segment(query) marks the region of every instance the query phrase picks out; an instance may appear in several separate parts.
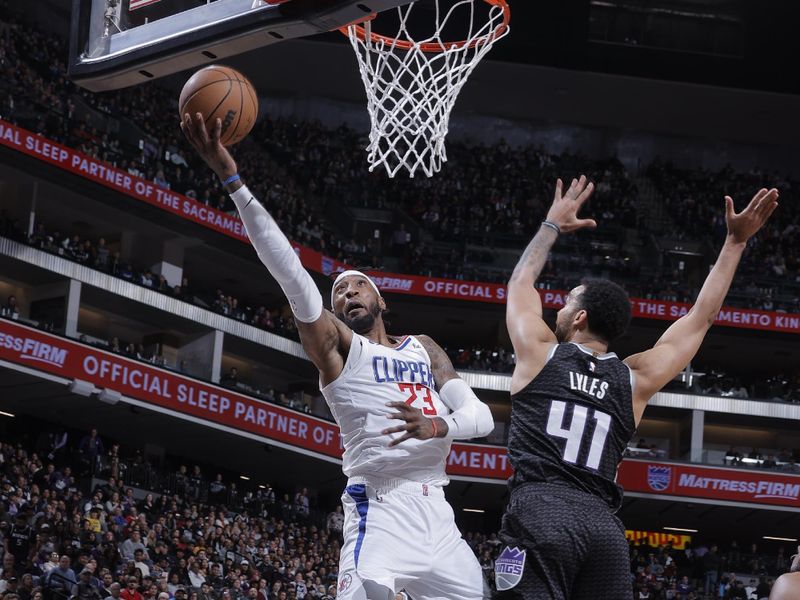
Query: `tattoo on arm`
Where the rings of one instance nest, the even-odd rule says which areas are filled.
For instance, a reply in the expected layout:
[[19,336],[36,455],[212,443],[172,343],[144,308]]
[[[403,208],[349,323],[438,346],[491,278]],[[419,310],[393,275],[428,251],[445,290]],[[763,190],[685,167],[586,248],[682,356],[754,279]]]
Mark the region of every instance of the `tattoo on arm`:
[[537,280],[546,263],[549,252],[557,238],[557,233],[550,228],[542,226],[526,248],[518,262],[510,278],[509,283],[514,283],[526,277],[530,277],[533,283]]
[[417,336],[417,340],[423,345],[429,356],[431,361],[431,367],[437,391],[442,389],[443,385],[452,379],[457,378],[458,376],[449,357],[443,349],[427,335],[421,335]]

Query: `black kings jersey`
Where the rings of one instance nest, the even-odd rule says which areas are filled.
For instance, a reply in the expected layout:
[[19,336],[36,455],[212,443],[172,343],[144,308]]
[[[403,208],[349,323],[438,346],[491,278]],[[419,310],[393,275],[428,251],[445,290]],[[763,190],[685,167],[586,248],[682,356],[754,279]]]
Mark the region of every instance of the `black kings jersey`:
[[508,446],[510,461],[515,471],[510,483],[512,487],[529,482],[543,482],[564,484],[600,497],[615,511],[622,502],[622,490],[615,482],[617,469],[625,449],[635,431],[632,401],[632,378],[630,369],[613,353],[596,356],[592,350],[574,343],[557,344],[542,371],[523,389],[512,396],[512,412]]

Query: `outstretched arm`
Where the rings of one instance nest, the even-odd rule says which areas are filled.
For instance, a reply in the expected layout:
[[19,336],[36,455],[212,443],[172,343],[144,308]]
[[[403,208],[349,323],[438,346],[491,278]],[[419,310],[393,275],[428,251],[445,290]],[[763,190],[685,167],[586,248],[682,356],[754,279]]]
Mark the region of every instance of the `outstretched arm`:
[[587,227],[596,228],[596,221],[589,219],[577,219],[577,212],[594,191],[594,185],[588,182],[584,175],[578,180],[573,180],[566,193],[562,194],[562,180],[557,180],[554,199],[545,221],[524,252],[513,272],[508,284],[506,323],[517,360],[517,364],[512,381],[512,394],[536,376],[543,366],[550,348],[557,342],[556,337],[542,318],[542,302],[534,286],[543,269],[550,251],[560,233],[566,233]]
[[708,330],[712,325],[724,301],[748,240],[760,229],[777,207],[778,191],[762,189],[753,198],[746,208],[740,213],[734,213],[732,198],[726,196],[726,217],[728,229],[727,237],[716,262],[706,279],[695,303],[689,312],[669,327],[652,349],[628,357],[625,361],[635,375],[634,410],[637,424],[650,398],[684,369],[697,352]]
[[494,430],[494,420],[488,405],[480,401],[467,383],[459,377],[445,351],[428,336],[420,335],[416,337],[423,346],[431,359],[431,370],[440,399],[452,411],[449,415],[428,417],[422,411],[403,402],[393,402],[388,405],[397,410],[390,418],[404,420],[404,424],[382,431],[385,435],[404,432],[403,435],[391,441],[389,446],[394,446],[410,438],[427,439],[438,437],[453,439],[471,439],[486,436]]
[[324,310],[322,298],[314,281],[303,267],[293,248],[274,220],[243,183],[241,179],[229,181],[233,176],[238,175],[237,166],[227,149],[220,143],[221,120],[217,119],[212,132],[208,132],[202,115],[198,112],[193,118],[187,113],[180,125],[187,138],[201,156],[223,182],[238,210],[246,229],[248,236],[260,259],[281,287],[288,300],[295,317],[303,346],[310,359],[320,371],[324,383],[334,380],[342,371],[353,333],[330,313]]

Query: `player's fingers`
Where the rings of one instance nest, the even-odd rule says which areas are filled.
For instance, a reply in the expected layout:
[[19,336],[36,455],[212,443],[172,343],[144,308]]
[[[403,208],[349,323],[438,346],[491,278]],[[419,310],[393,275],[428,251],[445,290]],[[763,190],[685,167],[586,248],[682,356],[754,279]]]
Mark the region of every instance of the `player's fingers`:
[[386,406],[390,408],[395,408],[403,412],[407,412],[413,410],[411,406],[404,402],[397,401],[386,402]]
[[198,112],[195,115],[194,121],[196,132],[196,138],[200,143],[204,144],[208,144],[209,140],[209,135],[202,114]]
[[185,113],[183,119],[181,123],[181,128],[184,134],[190,142],[194,143],[195,139],[195,135],[194,126],[192,119],[189,113]]
[[388,445],[389,447],[393,447],[409,439],[411,439],[415,437],[412,433],[409,432],[396,439],[391,441]]
[[213,128],[211,141],[215,144],[218,143],[221,137],[222,127],[222,120],[219,118],[217,118]]
[[555,197],[556,201],[562,197],[563,183],[562,181],[559,177],[556,182]]
[[768,192],[767,188],[762,188],[756,193],[748,205],[745,209],[745,211],[751,210],[755,210],[758,206],[764,197]]
[[592,194],[595,188],[593,183],[590,182],[580,194],[577,199],[579,204],[583,204]]
[[725,196],[725,201],[726,219],[729,220],[734,216],[735,216],[734,205],[733,199],[729,196]]
[[757,212],[762,213],[770,210],[772,203],[777,201],[778,195],[778,189],[773,188],[764,195],[756,209]]
[[773,200],[768,206],[764,212],[761,217],[762,223],[767,221],[772,214],[778,207],[778,202]]
[[573,178],[571,185],[567,192],[566,196],[571,200],[575,200],[581,191],[582,189],[580,181],[577,179]]
[[391,413],[387,415],[387,418],[393,420],[402,420],[407,421],[407,415],[404,413]]
[[582,219],[577,221],[579,228],[589,228],[594,229],[598,226],[597,225],[596,221],[593,219]]
[[405,425],[400,425],[395,427],[384,429],[382,432],[383,435],[387,435],[400,432],[407,431],[410,426],[407,424],[403,424]]

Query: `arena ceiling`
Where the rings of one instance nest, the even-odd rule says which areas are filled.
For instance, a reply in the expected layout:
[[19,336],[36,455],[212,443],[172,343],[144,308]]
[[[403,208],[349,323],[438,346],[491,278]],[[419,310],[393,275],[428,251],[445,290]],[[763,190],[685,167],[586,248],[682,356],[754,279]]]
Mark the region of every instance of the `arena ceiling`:
[[[512,11],[512,34],[493,50],[493,60],[675,81],[679,81],[789,93],[800,93],[800,78],[787,76],[786,72],[800,52],[800,39],[795,34],[799,6],[791,0],[767,0],[759,2],[743,2],[739,0],[566,0],[555,2],[509,1]],[[25,3],[23,10],[39,17],[49,16],[47,26],[54,26],[66,33],[71,3],[60,0]],[[415,9],[423,23],[429,21],[432,15],[427,0],[421,0]]]
[[[793,76],[794,58],[800,54],[800,38],[794,31],[800,6],[790,0],[773,0],[755,3],[730,0],[566,0],[562,2],[535,2],[512,0],[512,34],[500,42],[476,72],[459,100],[457,113],[475,112],[519,119],[533,119],[685,135],[768,144],[793,144],[800,134],[800,96],[800,78]],[[327,97],[363,103],[363,91],[349,44],[339,33],[273,45],[226,61],[245,70],[261,93]],[[41,26],[54,28],[65,38],[70,14],[64,0],[47,0],[18,6]],[[180,74],[171,85],[180,86],[187,74]]]

